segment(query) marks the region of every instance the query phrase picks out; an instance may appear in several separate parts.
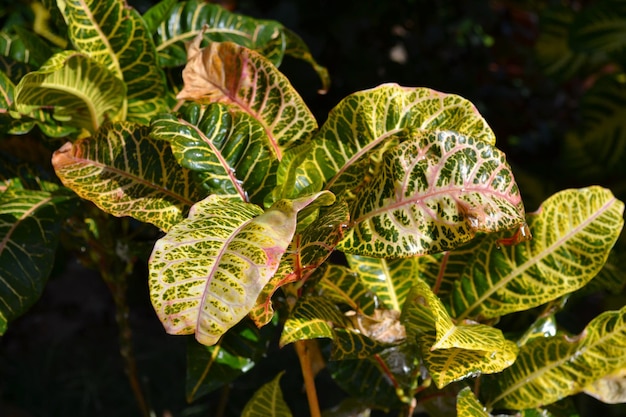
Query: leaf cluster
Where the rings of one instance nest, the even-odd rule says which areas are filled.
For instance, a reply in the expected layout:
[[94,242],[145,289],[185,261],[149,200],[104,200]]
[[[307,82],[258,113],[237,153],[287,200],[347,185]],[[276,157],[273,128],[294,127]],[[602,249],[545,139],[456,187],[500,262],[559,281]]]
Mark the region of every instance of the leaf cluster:
[[[585,391],[607,402],[620,402],[626,358],[625,308],[600,314],[578,335],[565,332],[554,317],[569,295],[584,288],[600,274],[622,230],[624,204],[608,189],[597,186],[559,191],[544,201],[537,213],[526,213],[514,175],[488,124],[469,100],[430,89],[386,84],[349,95],[335,106],[321,126],[279,66],[286,54],[309,64],[319,77],[322,93],[331,86],[327,73],[296,34],[276,22],[252,19],[204,2],[163,0],[142,15],[120,0],[60,1],[32,7],[39,23],[31,28],[8,26],[2,31],[1,94],[0,237],[0,335],[38,299],[49,275],[59,243],[80,254],[85,264],[99,269],[123,312],[124,275],[140,260],[147,262],[151,304],[168,334],[189,335],[186,400],[192,402],[229,383],[261,361],[274,337],[281,348],[294,343],[307,379],[324,366],[351,399],[327,415],[385,410],[427,410],[433,415],[483,416],[498,413],[548,414],[567,397]],[[255,392],[242,415],[292,415],[281,394],[278,376]],[[32,140],[50,162],[11,151],[16,138]],[[524,328],[501,326],[502,322],[521,313],[532,319]],[[595,54],[595,38],[582,29],[576,38]],[[149,256],[140,252],[137,237],[150,240]],[[436,405],[441,398],[451,398],[448,409]],[[317,402],[309,395],[312,415]],[[614,46],[604,54],[622,53]],[[341,253],[345,262],[332,261]]]

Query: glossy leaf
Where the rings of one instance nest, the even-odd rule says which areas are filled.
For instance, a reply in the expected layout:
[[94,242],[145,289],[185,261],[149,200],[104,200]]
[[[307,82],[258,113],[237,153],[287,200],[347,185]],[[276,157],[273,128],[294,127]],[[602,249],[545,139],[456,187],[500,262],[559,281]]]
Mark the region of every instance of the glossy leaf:
[[343,191],[351,191],[366,181],[372,171],[380,162],[381,156],[385,150],[413,137],[415,132],[422,131],[428,132],[446,130],[457,132],[491,144],[495,144],[495,136],[483,118],[469,101],[455,95],[449,95],[425,88],[402,87],[396,84],[384,84],[376,88],[355,93],[342,100],[330,113],[326,122],[312,140],[313,146],[306,161],[298,168],[296,186],[301,190],[306,188],[311,184],[320,184],[338,194]]
[[250,17],[229,12],[218,5],[195,0],[178,2],[170,11],[170,17],[158,26],[156,41],[161,65],[168,67],[182,66],[186,62],[185,43],[191,41],[199,35],[210,42],[223,42],[228,41],[256,51],[268,58],[275,66],[279,66],[285,54],[301,59],[310,64],[317,73],[322,81],[324,90],[328,89],[330,82],[327,70],[319,65],[312,57],[307,47],[297,35],[278,22],[270,20],[255,19]]
[[10,187],[0,192],[0,335],[6,331],[8,322],[19,316],[29,309],[40,296],[53,264],[62,223],[76,206],[75,196],[61,190],[55,192],[19,189],[19,187]]
[[281,372],[270,382],[262,386],[247,403],[240,417],[265,417],[269,416],[278,417],[291,417],[292,415],[283,397],[280,385],[280,379],[283,373]]
[[237,377],[253,368],[262,357],[267,348],[267,342],[259,330],[248,321],[241,323],[230,331],[216,344],[212,346],[205,346],[198,343],[194,338],[189,338],[187,346],[187,363],[186,398],[189,403],[231,382]]
[[176,97],[180,99],[192,100],[200,103],[223,102],[235,105],[255,118],[264,128],[272,146],[275,157],[281,160],[284,149],[308,138],[317,128],[317,124],[311,112],[285,76],[280,73],[267,59],[255,52],[230,42],[208,44],[206,48],[200,49],[201,36],[197,36],[187,47],[188,61],[183,73],[184,87]]
[[362,277],[344,266],[335,264],[325,264],[324,268],[318,270],[319,276],[319,280],[315,285],[315,291],[316,295],[332,300],[334,303],[347,305],[353,310],[369,315],[374,314],[375,309],[381,306],[378,296],[364,283]]
[[341,238],[344,224],[347,220],[347,207],[343,201],[332,205],[334,197],[331,193],[319,198],[306,209],[314,209],[320,206],[329,206],[320,217],[311,223],[302,231],[298,230],[289,247],[288,252],[282,259],[278,270],[272,279],[266,284],[258,298],[256,307],[250,312],[250,316],[258,326],[263,326],[270,321],[274,314],[271,298],[278,288],[293,282],[305,282],[330,255]]
[[243,201],[261,204],[275,183],[275,172],[278,161],[273,155],[268,138],[263,128],[254,118],[232,106],[214,102],[206,108],[196,125],[168,114],[161,115],[153,121],[151,134],[154,138],[166,140],[170,143],[174,155],[179,164],[195,172],[204,189],[210,194],[236,198]]
[[24,27],[14,26],[10,32],[4,31],[0,31],[0,49],[2,58],[0,60],[0,70],[7,74],[15,84],[28,72],[41,66],[55,51],[40,38]]
[[[172,15],[172,10],[177,3],[177,0],[161,0],[148,9],[142,16],[147,28],[148,33],[152,34],[156,33],[159,26],[164,23],[167,18]],[[184,62],[184,59],[181,63],[181,66]],[[158,52],[158,46],[157,49]]]
[[401,311],[405,300],[412,287],[413,283],[417,276],[420,260],[420,258],[416,257],[401,259],[394,259],[374,258],[365,256],[353,255],[346,255],[348,264],[358,275],[360,279],[385,307],[392,310]]
[[466,267],[457,279],[449,300],[452,316],[461,319],[472,317],[492,318],[535,307],[581,288],[600,271],[622,228],[624,204],[615,198],[610,191],[599,187],[561,191],[546,200],[538,212],[527,216],[527,221],[533,236],[532,240],[515,245],[498,247],[498,235],[484,236],[479,247],[471,252],[460,251],[451,254],[450,259],[458,257],[466,262]]
[[567,396],[579,393],[595,381],[626,367],[626,307],[618,311],[605,312],[592,320],[581,334],[575,337],[560,336],[533,339],[520,348],[519,356],[515,364],[497,376],[487,377],[483,380],[484,394],[488,408],[526,409],[549,404]]
[[456,409],[457,413],[457,417],[490,417],[490,415],[485,409],[485,408],[476,397],[469,387],[465,387],[458,393],[457,398],[457,405]]
[[165,78],[157,59],[156,50],[147,28],[141,16],[123,0],[59,0],[58,4],[68,26],[68,35],[76,50],[88,55],[102,64],[115,74],[118,78],[123,80],[128,91],[120,119],[148,124],[152,116],[166,109],[166,101]]
[[516,344],[505,339],[500,330],[490,326],[478,324],[455,324],[448,314],[443,304],[423,281],[417,280],[403,313],[403,322],[407,328],[407,333],[416,337],[421,350],[424,363],[437,387],[442,388],[452,382],[471,376],[499,372],[511,365],[515,361],[517,350]]
[[286,321],[281,335],[280,342],[281,347],[300,340],[306,340],[316,338],[334,338],[333,327],[337,325],[341,327],[345,328],[350,326],[349,322],[333,302],[323,297],[308,296],[300,299]]
[[298,212],[324,194],[318,194],[295,200],[281,200],[265,212],[256,205],[225,199],[212,195],[193,206],[187,219],[173,227],[166,236],[157,241],[149,261],[150,277],[149,282],[152,303],[167,332],[171,334],[194,334],[201,344],[212,345],[230,328],[239,322],[253,307],[263,288],[274,274],[295,232]]
[[360,333],[353,331],[338,328],[334,330],[334,335],[330,359],[335,360],[364,359],[379,353],[390,346],[389,344],[374,340]]
[[192,180],[188,171],[177,164],[167,144],[149,139],[149,128],[127,123],[117,123],[104,126],[94,136],[66,144],[53,154],[52,161],[56,174],[67,187],[75,191],[79,196],[93,202],[103,210],[116,216],[131,216],[139,220],[153,224],[164,230],[168,230],[182,220],[192,204],[202,197]]
[[121,108],[126,92],[123,82],[117,78],[115,74],[94,60],[85,55],[70,51],[65,51],[54,56],[39,70],[25,75],[15,89],[15,106],[17,111],[24,114],[29,114],[36,110],[43,108],[54,108],[54,118],[67,124],[93,132],[107,119],[114,119]]
[[358,191],[351,212],[351,227],[338,248],[349,253],[378,257],[393,257],[429,254],[453,249],[471,240],[477,232],[493,232],[512,228],[524,223],[524,210],[519,191],[503,153],[486,142],[448,131],[419,133],[415,139],[403,142],[384,153],[380,168],[362,189]]

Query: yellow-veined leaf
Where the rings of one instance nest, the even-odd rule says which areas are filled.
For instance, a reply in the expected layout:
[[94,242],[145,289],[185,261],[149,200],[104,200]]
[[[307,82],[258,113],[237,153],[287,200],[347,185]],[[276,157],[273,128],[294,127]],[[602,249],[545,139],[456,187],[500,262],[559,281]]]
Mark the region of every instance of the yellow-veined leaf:
[[282,371],[270,382],[262,386],[247,403],[240,417],[292,417],[292,414],[284,400],[280,386],[280,379],[283,373]]
[[414,139],[406,141],[386,151],[382,156],[380,167],[360,189],[354,190],[354,202],[352,206],[350,228],[338,248],[349,253],[378,257],[396,257],[428,254],[454,249],[472,239],[477,232],[492,232],[514,228],[524,223],[524,208],[518,188],[503,153],[487,142],[450,131],[419,132]]
[[101,63],[125,83],[127,92],[120,119],[146,124],[150,122],[151,117],[166,109],[166,99],[165,78],[157,59],[156,49],[145,23],[139,14],[123,0],[58,0],[57,3],[67,24],[69,38],[76,49]]
[[517,346],[512,342],[504,338],[500,330],[491,326],[476,324],[454,323],[440,300],[423,281],[418,279],[407,301],[403,314],[402,321],[407,328],[407,333],[416,337],[421,350],[424,363],[437,387],[442,388],[452,382],[471,376],[499,372],[511,365],[516,358]]
[[521,347],[515,364],[498,375],[484,377],[483,382],[483,395],[487,409],[502,408],[519,410],[547,405],[567,396],[579,393],[595,381],[626,367],[626,306],[618,311],[611,311],[603,313],[591,321],[579,336],[573,337],[559,335],[552,337],[533,339]]
[[41,108],[53,108],[53,117],[58,120],[73,127],[82,128],[93,134],[104,121],[115,119],[121,108],[126,95],[126,90],[123,82],[110,70],[88,56],[72,51],[65,51],[55,55],[49,60],[37,71],[31,72],[24,76],[15,88],[15,107],[18,112],[28,115]]
[[[450,259],[459,257],[458,262],[465,262],[466,266],[456,278],[449,300],[453,317],[460,319],[471,317],[494,318],[516,311],[525,310],[540,305],[581,288],[600,271],[622,228],[624,204],[615,198],[609,190],[595,186],[589,188],[565,190],[554,195],[544,202],[538,213],[528,214],[527,221],[534,239],[515,245],[499,247],[498,241],[503,235],[483,236],[480,246],[468,252],[461,250],[450,254]],[[453,273],[460,272],[456,268]]]
[[280,200],[265,212],[257,205],[211,196],[193,206],[187,219],[174,226],[168,233],[155,244],[149,263],[149,283],[152,303],[167,332],[171,334],[194,334],[201,344],[212,345],[230,328],[239,322],[255,305],[258,296],[274,274],[295,233],[298,213],[319,198],[324,198],[325,192],[295,200]]
[[276,158],[281,159],[285,148],[309,138],[317,128],[317,124],[311,112],[285,76],[278,71],[269,61],[258,53],[230,42],[212,43],[200,50],[201,34],[188,45],[188,60],[183,73],[184,88],[178,93],[177,98],[195,101],[201,103],[222,102],[234,104],[258,120],[265,130]]
[[151,223],[166,231],[182,220],[191,206],[203,197],[196,185],[190,177],[190,172],[177,164],[166,142],[152,140],[149,136],[149,127],[124,122],[105,125],[93,136],[72,143],[68,142],[53,154],[52,162],[56,173],[63,183],[83,198],[92,201],[101,209],[116,216],[131,216],[139,220]]
[[485,408],[476,397],[469,387],[465,387],[458,393],[457,398],[457,404],[456,409],[457,413],[457,417],[490,417],[490,415]]

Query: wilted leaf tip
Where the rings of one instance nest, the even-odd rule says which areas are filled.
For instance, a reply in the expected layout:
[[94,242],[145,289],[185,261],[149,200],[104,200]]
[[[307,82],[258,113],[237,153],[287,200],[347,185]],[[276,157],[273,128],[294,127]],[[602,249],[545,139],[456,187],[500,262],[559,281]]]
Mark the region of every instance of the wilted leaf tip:
[[73,144],[70,142],[66,142],[63,146],[53,153],[52,160],[51,159],[52,164],[55,169],[60,169],[74,162],[73,148]]

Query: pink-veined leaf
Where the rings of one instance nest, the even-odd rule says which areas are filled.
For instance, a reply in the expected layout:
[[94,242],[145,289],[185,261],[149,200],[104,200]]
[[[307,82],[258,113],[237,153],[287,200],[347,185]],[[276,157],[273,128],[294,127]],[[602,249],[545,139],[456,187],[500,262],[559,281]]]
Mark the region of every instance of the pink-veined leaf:
[[379,170],[359,189],[354,191],[355,201],[352,205],[350,228],[338,248],[349,253],[378,257],[393,257],[419,255],[451,250],[471,240],[477,232],[492,232],[513,228],[524,223],[524,209],[520,194],[512,173],[503,153],[485,141],[450,131],[420,132],[415,139],[403,142],[384,153]]
[[103,210],[116,216],[131,216],[139,220],[151,223],[166,231],[182,219],[191,206],[202,197],[188,170],[178,165],[167,143],[153,140],[149,136],[149,128],[129,123],[120,123],[103,125],[94,136],[78,140],[74,143],[68,142],[53,154],[52,161],[56,174],[66,186],[83,198],[91,201]]
[[285,76],[278,71],[266,58],[254,51],[230,42],[219,43],[215,42],[200,50],[201,34],[188,45],[188,61],[183,73],[184,87],[176,97],[180,99],[193,100],[200,103],[223,102],[234,104],[257,119],[263,126],[270,140],[276,157],[281,160],[284,149],[308,138],[317,128],[317,124],[311,112]]
[[274,274],[295,233],[298,213],[319,198],[325,198],[329,194],[324,192],[294,200],[279,200],[266,212],[256,205],[225,199],[212,195],[193,206],[187,219],[173,227],[168,234],[156,243],[149,262],[150,275],[149,282],[152,303],[167,332],[171,334],[194,334],[201,344],[214,345],[224,333],[242,319],[255,305],[258,296]]

